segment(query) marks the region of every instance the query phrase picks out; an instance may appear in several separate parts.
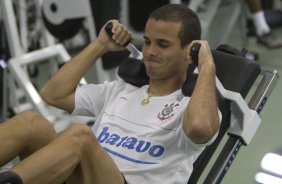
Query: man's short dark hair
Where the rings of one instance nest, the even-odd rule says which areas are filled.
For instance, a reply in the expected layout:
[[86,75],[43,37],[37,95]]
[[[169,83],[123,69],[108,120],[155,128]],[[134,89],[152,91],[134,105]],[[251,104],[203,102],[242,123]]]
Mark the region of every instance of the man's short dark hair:
[[167,4],[155,10],[149,15],[149,19],[162,20],[162,21],[173,22],[178,22],[182,23],[178,36],[180,40],[182,48],[183,47],[188,44],[192,41],[201,39],[201,28],[200,21],[198,17],[194,11],[187,7],[181,4]]

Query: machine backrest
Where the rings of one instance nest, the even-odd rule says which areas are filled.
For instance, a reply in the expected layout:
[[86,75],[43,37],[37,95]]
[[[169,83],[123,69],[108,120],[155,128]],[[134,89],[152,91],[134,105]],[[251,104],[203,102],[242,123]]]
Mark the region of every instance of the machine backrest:
[[[212,53],[216,67],[216,74],[225,89],[240,93],[244,99],[245,98],[261,71],[260,66],[257,62],[246,59],[240,51],[236,52],[240,54],[233,55],[235,54],[232,49],[232,53],[227,51],[229,48],[236,49],[229,46],[226,50],[222,51],[216,50],[212,50]],[[212,145],[208,146],[201,154],[195,162],[194,165],[194,169],[190,178],[187,184],[193,184],[197,183],[197,182],[218,146],[223,137],[226,133],[229,126],[230,120],[230,102],[222,97],[222,95],[217,91],[218,106],[222,114],[222,120],[220,130],[217,138]],[[145,71],[145,67],[143,63],[135,59],[130,58],[121,63],[118,72],[119,76],[127,82],[132,84],[136,86],[140,86],[148,84],[149,79]],[[192,94],[197,78],[197,74],[192,72],[195,66],[191,65],[187,72],[188,77],[183,86],[182,92],[185,96],[189,96]]]
[[[224,87],[225,89],[236,92],[240,93],[243,98],[246,97],[251,88],[261,71],[260,65],[257,62],[249,60],[244,57],[240,55],[234,55],[221,51],[213,50],[212,52],[214,60],[216,67],[216,73],[218,78]],[[225,99],[218,93],[218,106],[221,111],[222,115],[222,120],[220,130],[217,138],[212,145],[208,146],[201,154],[195,162],[193,172],[187,184],[193,184],[197,183],[198,179],[202,174],[223,137],[226,133],[229,126],[230,120],[230,107],[229,101]]]

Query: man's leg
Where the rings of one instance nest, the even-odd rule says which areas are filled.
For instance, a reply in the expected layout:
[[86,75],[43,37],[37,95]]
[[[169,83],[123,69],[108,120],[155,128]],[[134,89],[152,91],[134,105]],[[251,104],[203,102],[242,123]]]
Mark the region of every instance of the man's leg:
[[116,166],[113,161],[100,145],[89,126],[78,124],[72,126],[62,133],[53,141],[46,146],[32,154],[14,167],[11,170],[19,175],[22,179],[23,183],[27,184],[31,183],[50,184],[62,184],[67,178],[69,183],[78,184],[109,184],[107,183],[123,184],[124,180],[122,174]]
[[260,0],[245,0],[249,8],[256,32],[257,40],[258,43],[263,45],[269,48],[278,48],[282,47],[282,42],[281,38],[275,35],[271,30],[271,29],[267,23],[266,20],[262,6]]
[[29,111],[30,112],[24,112],[19,114],[3,123],[0,123],[0,140],[1,144],[0,159],[0,166],[8,162],[17,156],[23,158],[31,154],[39,149],[43,147],[56,138],[56,133],[51,123],[50,123],[40,115],[38,113]]
[[84,184],[124,184],[125,182],[124,177],[108,153],[104,149],[100,144],[90,128],[83,126],[85,127],[80,126],[80,130],[74,129],[74,137],[81,135],[83,138],[83,142],[84,146],[82,150],[82,154],[80,158],[80,162],[69,179],[67,180],[67,184],[75,184],[79,183]]

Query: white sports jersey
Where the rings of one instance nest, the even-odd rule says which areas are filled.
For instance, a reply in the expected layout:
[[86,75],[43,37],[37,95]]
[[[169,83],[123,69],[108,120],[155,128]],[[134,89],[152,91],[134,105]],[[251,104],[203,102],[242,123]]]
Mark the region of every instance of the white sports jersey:
[[125,177],[129,184],[150,184],[154,183],[169,184],[182,184],[187,183],[193,168],[193,163],[206,145],[210,144],[214,138],[206,144],[195,144],[185,135],[182,129],[182,118],[190,98],[182,96],[181,89],[167,96],[157,97],[151,97],[150,102],[146,105],[141,106],[141,101],[148,97],[147,91],[148,85],[139,88],[131,85],[119,79],[119,80],[108,83],[95,85],[93,84],[79,86],[76,91],[74,115],[96,116],[97,117],[93,130],[100,143],[113,159]]

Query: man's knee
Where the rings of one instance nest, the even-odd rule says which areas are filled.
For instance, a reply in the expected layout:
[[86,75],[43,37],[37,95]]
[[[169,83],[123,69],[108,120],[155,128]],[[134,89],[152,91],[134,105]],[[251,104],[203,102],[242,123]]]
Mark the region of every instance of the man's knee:
[[23,128],[31,133],[43,133],[45,132],[49,134],[54,134],[55,131],[53,125],[41,115],[37,112],[33,111],[26,111],[18,114],[14,117],[16,122],[15,122],[18,126]]
[[35,111],[26,111],[18,113],[16,116],[13,117],[16,119],[21,120],[21,122],[26,122],[31,120],[35,117],[39,115],[39,113]]
[[65,135],[68,136],[68,140],[70,140],[75,144],[76,144],[82,149],[86,147],[87,147],[99,144],[97,139],[91,129],[91,128],[86,125],[82,124],[74,124],[66,130]]
[[55,130],[52,124],[41,115],[37,112],[30,111],[26,111],[18,114],[14,116],[12,121],[13,125],[12,125],[17,133],[18,137],[26,141],[27,148],[31,153],[41,148],[49,143],[57,137],[56,131]]
[[79,138],[79,139],[83,141],[87,141],[91,139],[95,138],[94,134],[91,129],[91,128],[86,125],[82,124],[73,124],[73,125],[69,127],[67,131],[70,136]]
[[21,125],[21,124],[25,126],[29,125],[28,126],[30,127],[31,126],[37,125],[35,120],[39,118],[40,117],[42,116],[37,112],[33,111],[25,111],[20,113],[15,116],[14,117],[14,118],[19,125]]
[[30,111],[26,111],[18,114],[15,116],[13,121],[15,128],[16,126],[17,133],[22,140],[23,144],[25,144],[24,152],[25,153],[21,155],[23,158],[32,153],[45,146],[55,139],[57,136],[56,132],[52,124],[41,115],[37,112]]

